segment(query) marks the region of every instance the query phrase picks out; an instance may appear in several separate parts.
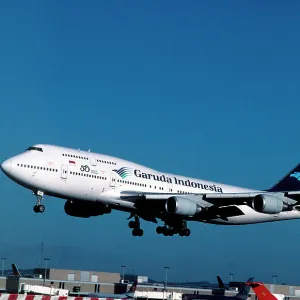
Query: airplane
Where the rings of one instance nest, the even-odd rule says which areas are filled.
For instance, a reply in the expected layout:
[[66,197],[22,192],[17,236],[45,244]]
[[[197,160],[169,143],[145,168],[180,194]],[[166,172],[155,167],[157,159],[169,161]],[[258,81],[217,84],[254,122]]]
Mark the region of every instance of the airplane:
[[225,285],[220,276],[217,276],[217,279],[219,288],[224,289],[225,289]]
[[212,289],[212,292],[213,294],[224,295],[225,293],[226,288],[225,285],[220,276],[217,276],[218,286],[218,288],[216,288]]
[[11,267],[12,265],[12,271],[9,275],[9,277],[20,277],[29,278],[33,278],[35,277],[31,274],[24,274],[23,276],[17,267],[16,264],[12,264]]
[[116,294],[98,293],[91,293],[87,294],[87,297],[94,298],[119,299],[124,299],[135,298],[134,296],[135,290],[136,292],[137,281],[135,281],[126,293],[122,294]]
[[267,289],[263,283],[259,282],[252,282],[250,283],[245,283],[248,285],[252,288],[256,295],[258,299],[259,300],[282,300],[284,299],[284,295],[278,294],[273,294]]
[[234,296],[228,296],[216,294],[217,295],[211,294],[213,295],[197,294],[182,294],[182,300],[191,300],[195,299],[212,300],[247,300],[249,295],[250,287],[249,283],[250,284],[253,280],[253,277],[250,277],[247,282],[242,285],[238,293]]
[[21,277],[22,276],[17,267],[15,264],[12,264],[12,275],[14,276]]
[[172,236],[176,234],[183,236],[189,236],[191,232],[186,223],[192,221],[223,225],[237,225],[286,220],[300,218],[300,164],[270,188],[265,190],[255,190],[172,174],[160,172],[130,161],[106,155],[80,150],[45,144],[36,144],[2,162],[1,169],[9,178],[18,184],[32,191],[36,198],[36,204],[33,209],[36,214],[45,212],[44,195],[65,199],[64,211],[69,215],[75,217],[88,218],[110,213],[114,210],[122,211],[130,214],[127,219],[131,219],[128,225],[132,230],[132,236],[142,236],[141,219],[154,223],[163,222],[163,226],[157,226],[156,232],[165,236]]

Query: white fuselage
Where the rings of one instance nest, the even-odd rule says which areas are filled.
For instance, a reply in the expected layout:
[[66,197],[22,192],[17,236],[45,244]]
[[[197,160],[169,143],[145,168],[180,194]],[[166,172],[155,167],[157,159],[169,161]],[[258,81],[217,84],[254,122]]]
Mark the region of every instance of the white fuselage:
[[[130,191],[163,194],[169,193],[178,194],[236,193],[253,192],[253,190],[176,175],[156,171],[138,164],[121,159],[105,155],[79,150],[49,145],[36,145],[31,149],[8,159],[2,164],[2,168],[6,175],[19,184],[33,191],[41,191],[45,194],[60,198],[104,203],[109,205],[114,209],[129,211],[135,210],[134,203],[120,198],[121,193]],[[242,224],[264,222],[287,219],[299,218],[299,211],[282,212],[276,215],[260,214],[247,205],[239,206],[245,214],[241,216],[230,217],[227,221],[216,219],[210,221],[211,223],[228,224]]]

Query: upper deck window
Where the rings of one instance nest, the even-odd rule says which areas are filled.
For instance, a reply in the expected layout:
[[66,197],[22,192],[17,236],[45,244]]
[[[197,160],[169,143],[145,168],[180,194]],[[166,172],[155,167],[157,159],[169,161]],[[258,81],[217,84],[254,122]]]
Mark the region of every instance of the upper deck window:
[[43,152],[43,149],[39,147],[36,147],[32,146],[30,147],[26,150],[31,151],[36,151]]

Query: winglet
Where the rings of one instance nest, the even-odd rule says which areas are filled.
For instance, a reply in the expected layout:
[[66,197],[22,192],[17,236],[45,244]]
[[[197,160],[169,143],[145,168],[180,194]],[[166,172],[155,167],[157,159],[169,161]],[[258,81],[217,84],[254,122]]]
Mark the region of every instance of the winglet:
[[256,282],[250,283],[247,282],[246,284],[251,287],[254,291],[259,300],[277,300],[277,298],[266,288],[264,284],[260,282]]

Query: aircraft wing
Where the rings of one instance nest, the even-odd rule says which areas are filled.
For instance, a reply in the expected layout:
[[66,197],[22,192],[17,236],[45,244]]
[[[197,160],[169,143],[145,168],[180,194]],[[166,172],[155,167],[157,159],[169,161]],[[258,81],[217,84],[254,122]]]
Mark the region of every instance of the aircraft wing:
[[172,197],[176,197],[185,198],[190,200],[196,202],[205,207],[215,206],[216,207],[222,207],[232,205],[248,205],[251,200],[255,197],[259,195],[267,195],[280,198],[286,203],[290,205],[295,205],[298,201],[292,196],[299,195],[300,197],[300,193],[295,192],[281,193],[276,193],[264,191],[251,192],[245,193],[214,193],[188,194],[166,193],[159,193],[128,191],[123,191],[120,196],[122,200],[123,199],[131,200],[137,203],[141,200],[148,200],[157,201],[166,200]]
[[[202,221],[208,221],[212,219],[219,218],[226,220],[230,217],[244,215],[244,213],[241,206],[248,206],[253,207],[253,199],[257,199],[258,206],[263,206],[266,201],[268,203],[267,214],[271,209],[273,214],[279,212],[284,208],[286,210],[292,210],[294,205],[298,203],[297,201],[287,196],[286,193],[261,191],[242,193],[224,193],[190,194],[160,193],[154,193],[131,191],[122,191],[120,197],[122,199],[133,202],[136,208],[141,212],[140,215],[145,220],[157,223],[155,216],[165,216],[169,213],[175,213],[189,219],[192,214],[193,218]],[[179,206],[183,207],[184,210],[188,207],[194,207],[194,213],[176,212]],[[277,210],[277,205],[282,208],[277,211]],[[166,207],[172,208],[168,211],[166,209]]]

